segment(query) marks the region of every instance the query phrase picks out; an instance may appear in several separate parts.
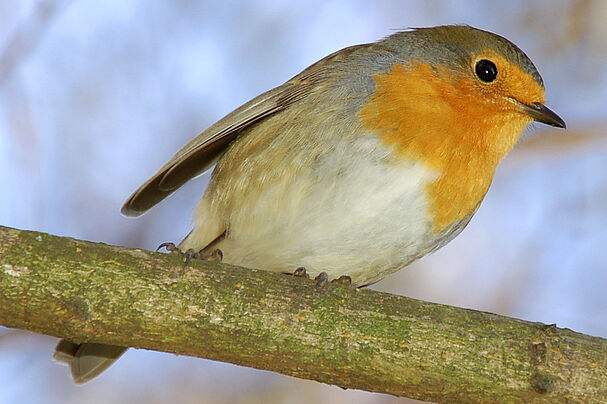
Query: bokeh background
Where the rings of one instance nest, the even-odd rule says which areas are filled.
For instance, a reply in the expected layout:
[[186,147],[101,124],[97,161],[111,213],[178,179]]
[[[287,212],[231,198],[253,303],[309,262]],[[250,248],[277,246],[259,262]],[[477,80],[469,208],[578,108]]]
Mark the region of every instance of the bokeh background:
[[[478,309],[569,328],[593,335],[607,337],[607,130],[607,2],[558,0],[493,2],[481,1],[314,0],[296,1],[77,0],[67,1],[0,0],[0,224],[109,243],[153,249],[163,241],[179,241],[188,232],[191,213],[208,180],[208,174],[188,183],[182,190],[140,219],[123,218],[118,211],[125,198],[194,135],[247,100],[281,83],[322,57],[345,46],[377,40],[402,28],[463,22],[504,35],[526,51],[545,78],[548,104],[568,122],[567,132],[536,125],[499,168],[488,197],[467,229],[448,246],[373,286],[378,289],[431,301]],[[315,402],[374,403],[407,402],[391,396],[353,391],[223,363],[132,349],[101,377],[83,386],[72,385],[67,369],[50,360],[57,339],[0,327],[0,402],[86,403],[161,402],[200,403]]]

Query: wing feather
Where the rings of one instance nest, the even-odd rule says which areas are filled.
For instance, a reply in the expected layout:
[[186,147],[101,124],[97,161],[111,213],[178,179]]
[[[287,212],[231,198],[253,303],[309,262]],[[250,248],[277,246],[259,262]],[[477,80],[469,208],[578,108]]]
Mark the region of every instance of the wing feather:
[[176,153],[158,172],[142,185],[130,196],[121,209],[122,213],[127,216],[139,216],[171,194],[190,179],[209,169],[224,152],[230,143],[244,130],[258,122],[284,109],[309,95],[321,83],[331,75],[332,65],[329,61],[351,53],[364,45],[357,45],[334,53],[311,66],[284,84],[260,95],[232,112],[205,130]]

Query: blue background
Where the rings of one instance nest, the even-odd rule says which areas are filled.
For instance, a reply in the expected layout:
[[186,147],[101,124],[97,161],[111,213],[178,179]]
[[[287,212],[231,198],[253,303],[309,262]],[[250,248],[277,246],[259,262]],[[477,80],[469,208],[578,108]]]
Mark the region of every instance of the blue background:
[[[607,141],[603,127],[607,122],[607,3],[600,1],[387,1],[222,1],[130,0],[0,1],[0,224],[115,244],[153,249],[163,241],[179,241],[187,234],[192,211],[206,184],[208,174],[188,183],[181,191],[136,221],[121,216],[119,210],[126,197],[193,136],[247,100],[283,82],[317,60],[345,46],[374,41],[406,27],[464,23],[499,33],[519,45],[533,60],[546,82],[548,105],[568,122],[567,132],[535,125],[500,167],[484,203],[465,231],[447,247],[376,284],[373,288],[413,297],[548,323],[607,338]],[[73,386],[66,369],[50,360],[57,339],[0,327],[0,402],[171,402],[343,402],[366,403],[404,401],[390,396],[352,391],[266,372],[206,360],[132,349],[104,375],[84,386]]]

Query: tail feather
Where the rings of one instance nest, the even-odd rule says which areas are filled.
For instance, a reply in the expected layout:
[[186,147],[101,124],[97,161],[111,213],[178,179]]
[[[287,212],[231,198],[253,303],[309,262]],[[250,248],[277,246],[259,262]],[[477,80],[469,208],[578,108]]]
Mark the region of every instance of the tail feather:
[[76,344],[66,340],[61,340],[56,347],[54,355],[54,359],[60,362],[66,363],[70,368],[74,382],[78,384],[85,383],[99,375],[116,361],[128,348],[119,346],[94,343],[90,343]]

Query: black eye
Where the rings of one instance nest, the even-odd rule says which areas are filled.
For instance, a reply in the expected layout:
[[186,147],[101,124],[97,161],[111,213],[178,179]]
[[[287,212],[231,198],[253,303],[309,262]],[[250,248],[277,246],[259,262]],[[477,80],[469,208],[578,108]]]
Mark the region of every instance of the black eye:
[[488,83],[493,82],[496,78],[498,73],[496,65],[492,62],[486,59],[482,59],[476,63],[475,70],[476,74],[481,81]]

